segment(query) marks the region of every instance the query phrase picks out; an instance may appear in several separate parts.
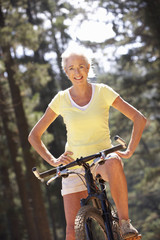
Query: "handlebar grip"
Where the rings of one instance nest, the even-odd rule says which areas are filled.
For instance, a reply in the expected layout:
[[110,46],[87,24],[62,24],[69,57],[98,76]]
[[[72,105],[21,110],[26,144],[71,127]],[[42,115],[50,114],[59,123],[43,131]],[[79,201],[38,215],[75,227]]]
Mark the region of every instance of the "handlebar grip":
[[43,182],[45,180],[42,178],[41,177],[38,170],[37,170],[35,166],[34,168],[33,166],[32,171],[37,178]]
[[127,147],[126,142],[120,137],[117,135],[114,137],[114,141],[115,140],[120,143],[123,147],[125,150]]

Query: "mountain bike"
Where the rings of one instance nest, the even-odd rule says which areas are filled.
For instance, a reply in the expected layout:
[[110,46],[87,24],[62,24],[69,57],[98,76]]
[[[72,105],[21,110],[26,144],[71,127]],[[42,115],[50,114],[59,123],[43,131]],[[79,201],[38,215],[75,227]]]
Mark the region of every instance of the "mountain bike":
[[[34,167],[32,170],[35,175],[39,180],[44,181],[44,179],[52,175],[55,175],[47,181],[47,186],[58,177],[67,177],[71,174],[78,174],[78,175],[87,187],[88,194],[87,198],[81,200],[81,207],[76,217],[75,222],[75,230],[76,240],[123,240],[120,229],[118,215],[116,211],[108,199],[104,180],[98,174],[94,180],[91,170],[96,164],[103,164],[107,159],[107,155],[122,149],[126,149],[126,144],[123,139],[118,136],[114,137],[119,143],[119,144],[108,149],[103,150],[98,153],[84,157],[78,158],[74,161],[66,165],[62,165],[57,167],[41,173]],[[83,167],[85,171],[85,175],[84,176],[75,172],[75,171],[69,168],[73,167],[78,165]],[[138,240],[142,238],[140,234],[133,238],[128,238],[128,240]]]

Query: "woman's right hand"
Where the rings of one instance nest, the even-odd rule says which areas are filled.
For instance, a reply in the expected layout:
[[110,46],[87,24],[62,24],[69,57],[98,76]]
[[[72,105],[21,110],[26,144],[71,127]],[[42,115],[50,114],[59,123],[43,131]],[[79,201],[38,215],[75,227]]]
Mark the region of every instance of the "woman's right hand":
[[67,151],[63,153],[59,158],[55,159],[54,159],[53,163],[50,164],[55,167],[56,167],[62,164],[63,165],[65,165],[75,160],[70,156],[73,155],[73,152],[69,151]]

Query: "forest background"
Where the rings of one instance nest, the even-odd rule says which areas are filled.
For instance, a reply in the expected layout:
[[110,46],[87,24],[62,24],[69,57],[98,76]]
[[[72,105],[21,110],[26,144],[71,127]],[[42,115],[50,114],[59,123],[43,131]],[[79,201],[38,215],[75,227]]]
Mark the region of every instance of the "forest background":
[[[52,168],[44,162],[30,146],[27,139],[30,130],[43,114],[48,104],[57,92],[70,86],[69,82],[61,68],[61,55],[68,45],[76,43],[93,50],[94,64],[94,69],[96,76],[92,81],[106,83],[119,93],[123,98],[142,112],[148,118],[148,123],[136,152],[132,158],[124,161],[129,193],[129,203],[130,215],[133,223],[139,230],[145,240],[160,240],[160,166],[159,162],[160,156],[159,148],[160,144],[159,132],[160,126],[160,89],[159,85],[160,69],[160,0],[137,0],[133,1],[127,0],[96,0],[79,1],[67,0],[0,0],[0,190],[0,240],[63,240],[65,235],[65,222],[62,198],[60,194],[61,183],[59,179],[53,183],[49,187],[39,182],[33,175],[31,170],[34,165],[41,171]],[[43,136],[43,140],[51,152],[57,157],[63,152],[66,136],[65,127],[60,116]],[[120,113],[111,108],[110,126],[112,139],[117,133],[128,142],[131,132],[132,124]]]

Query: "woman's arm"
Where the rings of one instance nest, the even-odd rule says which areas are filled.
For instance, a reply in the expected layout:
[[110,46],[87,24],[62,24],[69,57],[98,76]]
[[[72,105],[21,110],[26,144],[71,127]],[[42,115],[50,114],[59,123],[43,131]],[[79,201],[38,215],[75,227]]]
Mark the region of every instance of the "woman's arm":
[[57,118],[58,115],[48,107],[46,110],[46,111],[42,117],[34,127],[31,131],[29,135],[28,140],[30,143],[43,159],[47,161],[50,165],[55,166],[62,164],[66,164],[73,160],[71,158],[69,155],[73,154],[70,152],[66,152],[62,155],[61,155],[59,159],[54,158],[54,157],[48,150],[44,144],[41,139],[42,135],[53,121]]
[[113,103],[112,106],[118,110],[122,113],[133,122],[133,127],[131,137],[128,146],[127,150],[123,152],[118,152],[118,155],[123,158],[130,158],[134,152],[140,140],[147,121],[145,117],[136,109],[125,101],[120,97],[117,97]]

